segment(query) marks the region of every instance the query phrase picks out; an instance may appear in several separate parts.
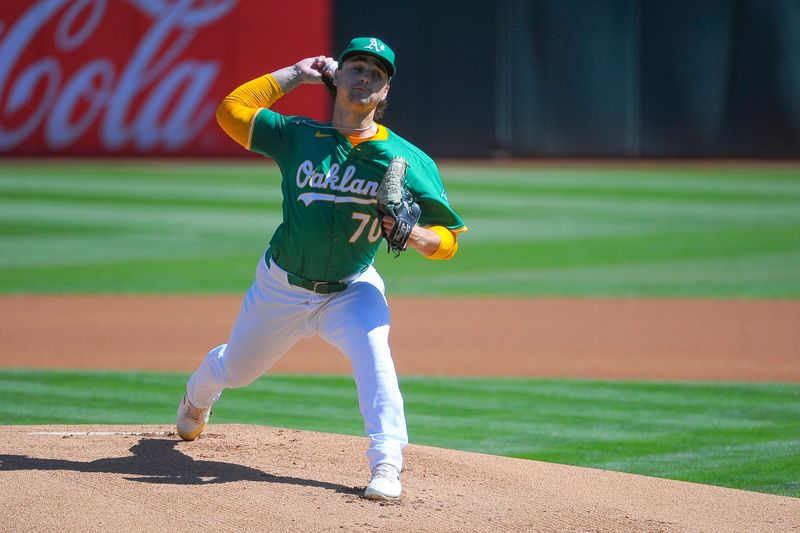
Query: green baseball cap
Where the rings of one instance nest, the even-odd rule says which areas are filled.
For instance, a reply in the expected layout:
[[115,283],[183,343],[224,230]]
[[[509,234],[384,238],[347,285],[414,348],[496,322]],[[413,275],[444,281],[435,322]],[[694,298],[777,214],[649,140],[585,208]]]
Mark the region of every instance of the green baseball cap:
[[386,68],[390,78],[395,74],[395,53],[391,48],[378,38],[372,37],[358,37],[351,40],[348,45],[340,55],[338,61],[340,65],[347,57],[357,54],[364,54],[371,55],[379,59],[383,63]]

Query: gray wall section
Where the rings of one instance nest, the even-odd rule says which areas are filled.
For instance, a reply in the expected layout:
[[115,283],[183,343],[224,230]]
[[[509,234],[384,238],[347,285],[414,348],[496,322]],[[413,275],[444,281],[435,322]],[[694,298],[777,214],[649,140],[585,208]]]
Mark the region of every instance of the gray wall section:
[[373,2],[367,10],[362,2],[334,0],[334,47],[339,51],[353,35],[378,35],[397,51],[397,69],[384,123],[437,157],[800,157],[800,0],[500,0],[496,2],[431,1]]
[[393,79],[384,123],[402,136],[438,157],[485,157],[494,140],[494,78],[495,74],[494,9],[492,4],[447,1],[439,2],[374,2],[367,9],[362,2],[339,0],[334,2],[334,50],[342,50],[352,37],[376,35],[389,44],[397,54],[396,64],[397,72]]

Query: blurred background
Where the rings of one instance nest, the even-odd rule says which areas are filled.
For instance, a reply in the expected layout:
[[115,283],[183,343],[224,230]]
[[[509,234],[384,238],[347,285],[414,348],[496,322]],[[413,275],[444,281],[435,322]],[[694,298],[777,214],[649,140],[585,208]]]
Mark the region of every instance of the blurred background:
[[[246,156],[215,124],[212,111],[221,98],[240,83],[314,54],[336,55],[353,36],[378,35],[395,49],[399,60],[385,123],[438,158],[795,158],[800,156],[800,3],[796,0],[603,0],[508,0],[468,2],[453,0],[362,3],[348,0],[304,0],[292,2],[249,0],[3,0],[0,11],[0,155],[49,155]],[[322,91],[304,86],[278,105],[280,110],[327,120],[331,99]]]

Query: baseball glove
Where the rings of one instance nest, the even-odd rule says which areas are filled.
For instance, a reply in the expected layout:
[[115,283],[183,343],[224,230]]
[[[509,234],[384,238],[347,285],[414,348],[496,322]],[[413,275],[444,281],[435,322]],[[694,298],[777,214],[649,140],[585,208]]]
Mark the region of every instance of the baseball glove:
[[380,213],[394,219],[394,223],[389,230],[384,230],[384,236],[388,244],[388,252],[393,252],[397,258],[406,248],[409,237],[421,214],[421,208],[415,201],[405,183],[405,176],[408,165],[405,159],[401,157],[393,157],[385,173],[377,192],[377,206]]

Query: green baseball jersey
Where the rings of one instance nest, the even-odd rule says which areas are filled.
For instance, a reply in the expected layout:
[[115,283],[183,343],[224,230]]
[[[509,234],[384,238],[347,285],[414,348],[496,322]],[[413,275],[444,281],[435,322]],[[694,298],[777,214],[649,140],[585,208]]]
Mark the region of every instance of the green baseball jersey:
[[353,146],[345,136],[329,126],[304,117],[285,116],[268,109],[261,109],[254,118],[250,149],[274,159],[282,172],[283,220],[270,240],[270,250],[277,263],[291,273],[316,281],[338,281],[366,269],[372,262],[381,244],[382,226],[376,200],[377,190],[391,159],[397,155],[409,161],[406,177],[407,186],[421,207],[420,225],[441,225],[454,230],[464,227],[464,223],[450,206],[439,172],[433,160],[415,146],[388,130],[388,139],[364,141]]

